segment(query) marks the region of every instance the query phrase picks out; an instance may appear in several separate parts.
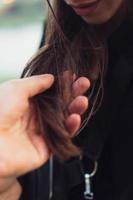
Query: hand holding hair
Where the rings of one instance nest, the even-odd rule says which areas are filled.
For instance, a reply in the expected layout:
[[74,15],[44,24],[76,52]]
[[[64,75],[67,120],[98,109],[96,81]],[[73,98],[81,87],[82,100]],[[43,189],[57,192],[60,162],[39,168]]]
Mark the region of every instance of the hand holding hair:
[[37,76],[33,76],[29,78],[13,80],[4,83],[0,85],[0,145],[0,156],[1,160],[0,165],[0,177],[18,176],[23,174],[36,168],[37,168],[47,161],[49,154],[48,149],[44,141],[42,141],[42,137],[38,134],[35,129],[35,125],[34,116],[31,115],[31,109],[30,98],[35,95],[39,93],[48,89],[52,85],[54,81],[54,77],[51,75],[46,74],[46,75]]
[[[1,104],[0,109],[0,156],[1,160],[0,165],[0,178],[12,177],[16,177],[26,173],[34,169],[39,167],[45,163],[49,157],[49,149],[42,135],[43,134],[38,133],[36,127],[36,116],[32,114],[32,109],[31,98],[39,93],[46,90],[51,87],[54,81],[54,77],[52,75],[44,74],[46,75],[34,76],[27,78],[9,81],[4,83],[0,85],[0,100]],[[89,82],[85,78],[81,78],[74,83],[73,87],[74,91],[77,90],[77,85],[79,88],[79,96],[75,95],[74,100],[70,103],[69,108],[70,113],[66,119],[65,123],[68,130],[71,134],[74,134],[80,126],[80,115],[87,107],[87,100],[82,94],[89,86]]]
[[[59,80],[55,79],[53,86],[46,92],[40,94],[32,98],[33,108],[33,113],[36,117],[37,126],[36,126],[38,134],[41,134],[45,141],[47,145],[49,152],[59,159],[62,160],[66,160],[72,157],[78,156],[81,154],[81,150],[77,146],[73,144],[72,139],[73,135],[79,130],[81,122],[81,116],[85,112],[88,106],[88,99],[84,96],[81,95],[89,89],[90,83],[88,79],[84,77],[81,77],[76,80],[71,80],[72,73],[69,71],[64,71],[63,75],[59,76]],[[67,74],[66,80],[64,80],[64,76]],[[59,86],[59,91],[58,89]]]

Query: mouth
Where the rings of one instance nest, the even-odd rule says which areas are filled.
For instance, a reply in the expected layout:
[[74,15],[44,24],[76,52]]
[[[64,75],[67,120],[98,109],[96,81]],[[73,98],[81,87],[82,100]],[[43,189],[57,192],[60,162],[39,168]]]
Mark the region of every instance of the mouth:
[[89,3],[79,4],[75,5],[77,4],[70,4],[70,5],[76,13],[77,15],[82,16],[86,16],[90,14],[93,14],[95,11],[98,5],[100,0],[95,0],[91,1],[87,2]]

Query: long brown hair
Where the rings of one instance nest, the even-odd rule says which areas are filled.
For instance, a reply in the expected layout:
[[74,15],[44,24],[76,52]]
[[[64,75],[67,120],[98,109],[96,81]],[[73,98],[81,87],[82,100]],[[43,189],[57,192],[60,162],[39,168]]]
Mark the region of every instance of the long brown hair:
[[[77,16],[69,6],[67,6],[63,0],[54,0],[52,4],[47,0],[49,8],[46,31],[44,45],[37,53],[29,62],[24,70],[22,77],[26,77],[39,74],[50,73],[54,74],[55,78],[55,82],[52,88],[47,91],[36,96],[31,100],[34,105],[35,111],[34,111],[37,116],[38,122],[37,126],[44,139],[48,146],[50,152],[60,159],[67,159],[73,156],[79,155],[81,151],[72,142],[70,135],[67,130],[64,122],[67,114],[67,107],[72,98],[72,94],[73,74],[75,74],[77,78],[83,76],[88,77],[91,81],[91,86],[93,87],[95,82],[98,81],[98,87],[94,88],[95,93],[91,101],[91,108],[89,108],[89,116],[83,120],[88,120],[98,105],[98,99],[101,99],[100,95],[102,90],[104,69],[105,55],[105,50],[104,43],[99,37],[96,33],[94,27],[87,25],[81,18]],[[67,70],[70,72],[68,79],[65,85],[62,80],[63,72]]]

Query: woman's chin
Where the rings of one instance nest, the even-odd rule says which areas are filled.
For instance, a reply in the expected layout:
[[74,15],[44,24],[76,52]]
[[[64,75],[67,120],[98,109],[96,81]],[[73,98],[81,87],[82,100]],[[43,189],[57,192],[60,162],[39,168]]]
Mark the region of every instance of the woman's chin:
[[88,16],[82,16],[82,18],[86,23],[96,25],[104,24],[108,22],[108,21],[112,18],[108,16],[104,17],[105,16],[101,17],[103,16],[99,17],[93,17],[95,18]]

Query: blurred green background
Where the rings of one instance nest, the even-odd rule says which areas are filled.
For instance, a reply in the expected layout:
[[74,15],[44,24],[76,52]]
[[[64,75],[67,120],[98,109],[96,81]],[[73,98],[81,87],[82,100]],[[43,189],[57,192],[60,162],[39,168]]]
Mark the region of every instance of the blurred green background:
[[47,13],[47,9],[46,0],[0,0],[0,82],[10,79],[15,78],[19,78],[23,69],[26,64],[26,63],[37,50],[41,39],[43,28],[43,24],[45,20]]

